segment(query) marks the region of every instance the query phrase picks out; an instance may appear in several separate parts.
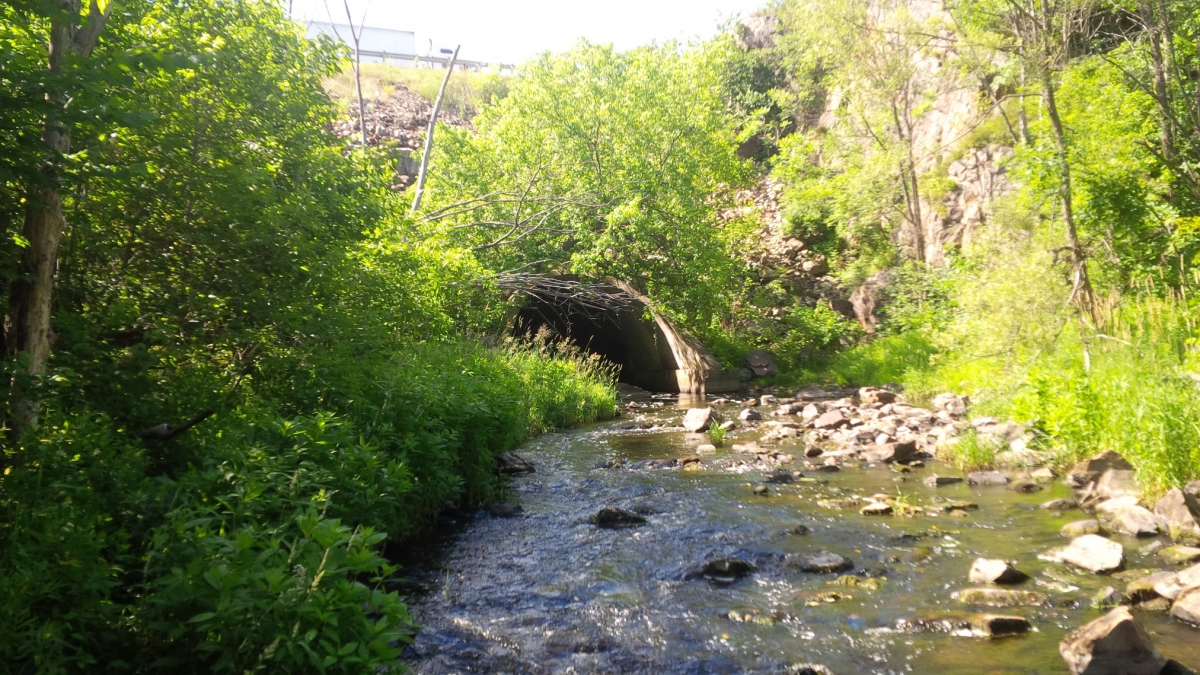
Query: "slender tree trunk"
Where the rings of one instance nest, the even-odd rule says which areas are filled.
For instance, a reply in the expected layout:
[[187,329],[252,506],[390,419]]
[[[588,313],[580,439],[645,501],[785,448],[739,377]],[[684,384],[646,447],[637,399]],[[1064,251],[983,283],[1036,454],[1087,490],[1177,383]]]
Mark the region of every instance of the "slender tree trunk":
[[1148,0],[1141,0],[1138,4],[1138,9],[1149,38],[1153,75],[1153,90],[1159,113],[1161,147],[1163,156],[1169,163],[1175,159],[1175,126],[1168,85],[1168,66],[1164,52],[1164,38],[1163,23],[1158,15],[1155,4]]
[[447,67],[447,72],[440,87],[431,115],[427,131],[427,135],[413,201],[411,213],[415,214],[419,208],[422,197],[432,150],[437,119],[444,99],[445,92],[456,62],[461,44],[455,48]]
[[[9,397],[10,423],[10,440],[18,440],[23,431],[37,424],[38,402],[30,388],[33,379],[45,373],[52,346],[51,313],[59,243],[65,226],[61,192],[61,156],[69,152],[71,132],[60,116],[66,96],[64,91],[51,91],[46,98],[53,104],[43,123],[43,139],[49,155],[38,184],[30,189],[24,216],[23,235],[29,244],[23,249],[17,277],[10,288],[7,325],[5,332],[6,357],[12,359],[24,354],[24,360],[10,385]],[[81,28],[77,22],[82,8],[80,0],[58,0],[51,23],[48,50],[48,70],[55,75],[61,73],[68,51],[84,58],[89,58],[112,5],[101,11],[96,0],[91,0],[88,21]]]
[[1072,204],[1073,198],[1070,159],[1065,131],[1057,107],[1052,67],[1054,51],[1050,47],[1049,9],[1047,0],[1041,0],[1041,29],[1042,55],[1040,71],[1043,101],[1055,137],[1057,161],[1061,176],[1059,189],[1062,215],[1067,232],[1068,246],[1070,250],[1073,281],[1072,298],[1081,311],[1090,317],[1094,316],[1094,298],[1087,267],[1086,256],[1079,238],[1074,217]]

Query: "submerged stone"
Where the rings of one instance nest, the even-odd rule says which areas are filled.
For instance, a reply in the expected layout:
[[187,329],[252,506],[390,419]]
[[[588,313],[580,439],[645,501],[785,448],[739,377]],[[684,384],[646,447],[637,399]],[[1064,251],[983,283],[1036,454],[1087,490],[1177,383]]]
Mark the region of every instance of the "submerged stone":
[[615,507],[603,507],[592,519],[593,523],[598,527],[608,529],[614,529],[634,526],[644,524],[647,522],[644,517],[636,513]]
[[949,614],[927,615],[901,619],[897,623],[897,629],[904,632],[921,632],[944,633],[957,636],[970,637],[999,637],[1023,634],[1028,632],[1033,628],[1025,617],[985,614],[947,613]]
[[789,566],[806,573],[828,573],[844,571],[853,568],[853,562],[829,551],[821,551],[814,554],[801,554],[789,562]]
[[951,598],[970,605],[999,607],[1018,606],[1050,606],[1050,598],[1045,594],[1037,591],[1017,590],[994,588],[971,588],[959,590],[951,594]]
[[1071,538],[1075,538],[1090,534],[1099,534],[1101,530],[1099,520],[1090,519],[1065,524],[1060,531],[1060,536]]

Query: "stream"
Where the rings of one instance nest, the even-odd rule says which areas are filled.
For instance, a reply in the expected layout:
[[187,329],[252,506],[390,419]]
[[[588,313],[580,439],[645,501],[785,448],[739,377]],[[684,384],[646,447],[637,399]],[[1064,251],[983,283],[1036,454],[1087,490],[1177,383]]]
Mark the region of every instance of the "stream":
[[[1065,523],[1090,517],[1077,510],[1060,513],[1037,508],[1043,501],[1072,495],[1059,481],[1029,495],[997,486],[926,487],[921,480],[932,473],[962,475],[938,461],[904,474],[890,465],[848,466],[837,472],[815,472],[804,464],[803,447],[794,438],[774,446],[797,457],[787,468],[805,471],[805,480],[770,485],[767,495],[753,493],[765,474],[763,468],[718,466],[731,444],[756,440],[757,432],[749,426],[730,433],[721,449],[687,468],[592,468],[606,461],[689,457],[707,437],[686,433],[678,426],[685,410],[703,404],[695,398],[656,395],[643,407],[606,422],[542,436],[518,450],[537,470],[513,479],[508,500],[524,509],[517,517],[499,518],[484,513],[412,556],[423,561],[405,570],[414,586],[409,607],[422,627],[405,660],[417,673],[802,673],[804,664],[820,664],[833,673],[1044,674],[1068,673],[1057,646],[1067,632],[1101,615],[1090,600],[1105,585],[1123,589],[1131,572],[1110,577],[1090,575],[1038,559],[1038,554],[1067,542],[1058,533]],[[951,599],[952,591],[970,587],[967,572],[976,557],[1004,558],[1032,577],[1018,588],[1044,592],[1053,600],[1050,607],[971,608]],[[1025,635],[991,638],[902,629],[913,617],[986,612],[1027,617],[1034,629]],[[919,506],[947,498],[974,502],[980,508],[964,516],[863,516],[857,508],[832,508],[830,502],[883,492]],[[1200,632],[1160,612],[1134,611],[1162,654],[1193,668],[1200,667]],[[733,557],[752,563],[755,572],[731,584],[717,584],[693,574],[709,560]],[[787,565],[797,555],[828,550],[853,561],[853,572],[811,574]],[[644,513],[647,524],[621,529],[599,529],[588,520],[606,505]],[[1154,556],[1141,550],[1152,540],[1112,536],[1126,547],[1126,570],[1163,568]],[[739,408],[733,403],[716,406],[733,418]]]

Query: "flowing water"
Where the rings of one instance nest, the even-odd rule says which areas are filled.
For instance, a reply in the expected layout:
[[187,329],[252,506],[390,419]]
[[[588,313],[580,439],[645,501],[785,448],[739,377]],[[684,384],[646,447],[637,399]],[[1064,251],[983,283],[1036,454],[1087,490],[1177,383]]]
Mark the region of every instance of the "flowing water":
[[[1099,616],[1089,599],[1107,584],[1123,589],[1125,580],[1081,574],[1037,558],[1038,554],[1066,542],[1057,533],[1064,523],[1089,517],[1076,510],[1057,514],[1036,508],[1045,500],[1071,495],[1061,484],[1033,494],[962,484],[932,489],[921,482],[930,473],[952,474],[952,468],[935,463],[906,475],[887,467],[848,467],[839,473],[808,473],[819,480],[771,486],[767,496],[752,493],[764,471],[738,473],[706,462],[698,469],[593,469],[601,460],[682,458],[705,439],[678,429],[683,410],[697,402],[659,396],[657,408],[641,409],[615,421],[543,436],[519,451],[538,471],[513,479],[510,499],[525,509],[516,519],[481,516],[422,555],[425,562],[408,571],[421,590],[411,600],[411,609],[423,627],[410,651],[408,664],[420,673],[779,673],[806,663],[824,664],[832,673],[1046,674],[1067,673],[1057,647],[1066,632]],[[973,610],[950,599],[952,591],[966,587],[970,562],[980,556],[1010,559],[1033,578],[1020,587],[1045,592],[1054,600],[1051,608],[1012,607],[989,611],[1029,618],[1035,630],[1025,635],[995,639],[897,631],[899,619]],[[939,496],[972,501],[981,507],[966,517],[867,517],[852,508],[833,510],[816,502],[882,492],[919,505]],[[1200,667],[1200,630],[1172,621],[1164,612],[1134,611],[1162,653],[1192,668]],[[787,565],[788,556],[827,550],[853,560],[857,577],[882,580],[878,589],[836,584],[838,574],[805,574]],[[757,568],[750,576],[727,586],[687,577],[710,559],[740,557]],[[648,513],[646,525],[616,530],[596,528],[588,519],[606,504]],[[1162,567],[1141,549],[1149,541],[1116,538],[1127,547],[1127,569]],[[746,430],[726,438],[726,445],[756,438]],[[800,448],[782,445],[799,457],[791,468],[802,469]],[[800,524],[811,530],[806,536],[789,533]]]

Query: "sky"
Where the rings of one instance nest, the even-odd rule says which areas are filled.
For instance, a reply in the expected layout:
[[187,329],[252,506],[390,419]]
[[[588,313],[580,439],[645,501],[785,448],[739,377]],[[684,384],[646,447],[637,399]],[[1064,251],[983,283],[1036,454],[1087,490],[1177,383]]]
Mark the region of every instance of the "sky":
[[[613,43],[619,50],[674,39],[682,42],[713,37],[722,23],[737,17],[746,17],[765,5],[768,0],[423,0],[348,0],[357,25],[366,8],[366,26],[415,31],[418,51],[424,54],[432,39],[434,52],[461,44],[460,59],[519,64],[544,51],[560,52],[570,48],[580,37],[594,43]],[[326,1],[336,23],[345,23],[343,0],[291,0],[295,19],[328,21]]]

